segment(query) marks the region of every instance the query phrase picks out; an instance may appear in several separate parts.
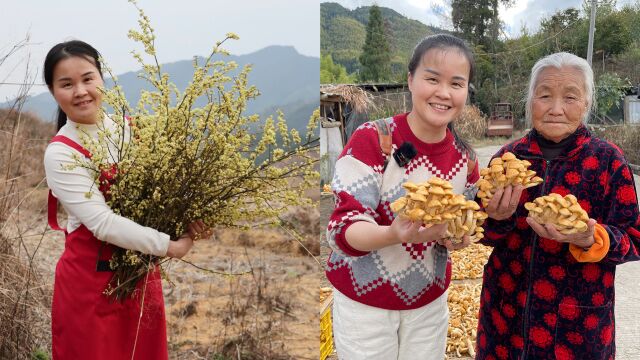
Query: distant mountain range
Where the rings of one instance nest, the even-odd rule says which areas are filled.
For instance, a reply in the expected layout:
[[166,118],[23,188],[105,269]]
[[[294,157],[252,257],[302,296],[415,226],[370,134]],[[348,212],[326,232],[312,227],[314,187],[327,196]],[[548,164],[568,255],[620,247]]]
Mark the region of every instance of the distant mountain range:
[[[319,58],[301,55],[292,46],[270,46],[252,53],[238,56],[215,56],[214,60],[234,61],[240,66],[231,74],[235,74],[245,65],[249,64],[253,67],[248,77],[250,85],[255,85],[261,94],[257,98],[249,100],[245,114],[260,114],[263,121],[269,115],[275,115],[277,109],[282,110],[290,127],[304,132],[310,116],[319,105]],[[56,116],[56,105],[52,96],[47,92],[29,98],[25,104],[24,110],[33,112],[45,120],[54,121]],[[116,76],[129,102],[134,107],[137,103],[142,89],[150,90],[151,86],[145,81],[137,77],[138,71],[121,74]],[[193,70],[192,59],[170,63],[162,64],[163,71],[170,75],[170,79],[180,90],[184,89],[192,78]],[[7,107],[11,102],[0,104],[0,108]],[[106,85],[112,84],[111,79],[106,79]]]
[[[359,7],[351,11],[337,3],[320,3],[321,13],[321,54],[331,54],[334,61],[346,67],[349,73],[355,72],[360,66],[358,59],[362,51],[366,35],[366,28],[369,16],[370,6]],[[410,19],[389,8],[380,7],[392,52],[392,68],[395,72],[404,71],[415,45],[426,36],[437,33],[448,33],[448,31],[435,27],[426,25],[416,20]]]

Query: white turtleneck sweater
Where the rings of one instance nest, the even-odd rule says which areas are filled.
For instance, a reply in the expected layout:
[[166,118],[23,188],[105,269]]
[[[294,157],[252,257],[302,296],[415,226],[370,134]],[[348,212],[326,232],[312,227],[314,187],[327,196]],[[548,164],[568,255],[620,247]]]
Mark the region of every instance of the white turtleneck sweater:
[[[126,249],[136,250],[143,253],[161,256],[165,256],[169,245],[170,236],[151,228],[142,226],[128,219],[114,213],[106,203],[104,198],[94,183],[94,175],[86,169],[78,167],[68,171],[69,166],[75,163],[72,156],[75,152],[81,159],[85,156],[74,149],[60,142],[55,142],[48,145],[44,158],[46,177],[48,185],[68,214],[67,231],[71,232],[83,224],[96,238]],[[78,123],[68,120],[65,126],[60,129],[57,134],[65,136],[81,145],[81,134],[85,133],[97,139],[99,129],[98,125],[88,125]],[[103,122],[104,127],[115,130],[117,125],[106,116]],[[93,195],[88,198],[84,195],[89,192]],[[111,159],[115,164],[119,159]]]

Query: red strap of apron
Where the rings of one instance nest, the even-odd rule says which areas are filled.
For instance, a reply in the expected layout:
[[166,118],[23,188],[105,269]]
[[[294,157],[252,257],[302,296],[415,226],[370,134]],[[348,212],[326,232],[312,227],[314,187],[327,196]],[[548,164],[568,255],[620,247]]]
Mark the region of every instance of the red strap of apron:
[[57,200],[49,189],[48,200],[48,223],[51,229],[58,231],[62,231],[66,233],[66,230],[61,228],[58,224],[57,217]]
[[[53,194],[51,190],[49,190],[48,199],[48,224],[53,230],[62,231],[66,233],[66,229],[62,229],[59,225],[57,219],[57,206],[58,202],[56,197]],[[49,143],[60,142],[68,146],[69,146],[83,154],[85,157],[90,158],[91,156],[90,152],[85,149],[81,145],[67,137],[62,135],[55,135]]]
[[78,143],[63,135],[55,135],[50,142],[50,143],[59,142],[71,147],[76,150],[83,154],[86,158],[91,158],[91,153],[79,144]]

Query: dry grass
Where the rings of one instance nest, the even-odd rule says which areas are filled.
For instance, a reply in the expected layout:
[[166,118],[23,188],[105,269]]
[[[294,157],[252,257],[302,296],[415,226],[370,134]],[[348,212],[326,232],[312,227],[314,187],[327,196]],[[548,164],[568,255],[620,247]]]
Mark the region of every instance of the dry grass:
[[0,358],[7,359],[31,359],[33,354],[40,349],[47,349],[49,345],[50,321],[50,315],[49,300],[51,295],[48,289],[41,286],[42,282],[37,272],[25,263],[24,259],[19,258],[11,254],[10,247],[6,247],[7,241],[0,236],[0,242],[5,248],[0,253],[0,324],[2,324],[2,336],[0,340]]
[[600,126],[595,125],[591,127],[595,135],[611,142],[615,144],[622,149],[628,161],[629,162],[636,165],[640,165],[640,125],[630,125]]
[[487,121],[478,108],[472,105],[466,105],[459,116],[454,122],[454,126],[462,138],[470,141],[474,139],[482,139],[485,135],[487,125]]
[[198,243],[187,260],[212,269],[234,272],[252,271],[248,274],[228,277],[206,274],[183,263],[172,264],[169,273],[176,283],[166,295],[169,332],[170,353],[174,359],[312,359],[317,357],[316,326],[318,322],[314,311],[317,300],[315,294],[319,281],[317,274],[319,267],[308,255],[299,255],[299,249],[289,246],[293,241],[287,233],[277,229],[253,229],[245,232],[234,229],[217,229],[214,241]]
[[42,191],[33,191],[44,178],[42,159],[48,140],[54,132],[54,126],[43,122],[34,115],[7,109],[0,109],[0,165],[0,324],[2,331],[0,338],[0,358],[17,359],[48,358],[47,352],[50,344],[50,308],[51,290],[46,285],[40,274],[40,269],[34,259],[35,253],[24,244],[24,237],[29,228],[15,225],[22,212],[33,208],[42,211]]

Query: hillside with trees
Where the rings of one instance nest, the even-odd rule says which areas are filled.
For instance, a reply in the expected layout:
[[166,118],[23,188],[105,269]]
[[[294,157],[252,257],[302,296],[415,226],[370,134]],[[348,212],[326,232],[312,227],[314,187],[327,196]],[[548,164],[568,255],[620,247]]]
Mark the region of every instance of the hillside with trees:
[[[362,68],[359,60],[366,38],[366,30],[369,20],[370,6],[360,7],[351,11],[336,3],[321,3],[321,54],[330,55],[335,63],[344,66],[348,74],[357,73]],[[428,35],[446,31],[438,28],[426,25],[416,20],[409,19],[394,10],[383,7],[379,7],[384,25],[385,33],[391,52],[391,73],[387,78],[400,79],[406,77],[406,65],[415,45],[419,40]]]
[[[581,8],[569,8],[560,10],[542,19],[534,32],[523,27],[518,37],[505,37],[504,26],[499,17],[498,5],[509,1],[501,0],[453,0],[450,9],[450,19],[456,35],[465,39],[472,48],[475,55],[477,71],[473,84],[476,90],[474,98],[478,106],[485,114],[489,113],[491,104],[498,102],[509,102],[513,105],[517,119],[524,118],[525,93],[532,67],[537,60],[553,52],[566,51],[586,58],[587,50],[590,9],[587,3]],[[622,109],[618,106],[623,95],[640,84],[640,1],[617,8],[615,0],[604,0],[599,2],[597,9],[593,62],[598,100],[598,114],[615,119],[622,119]],[[367,26],[371,7],[360,7],[354,10],[349,10],[335,3],[321,3],[321,54],[332,58],[332,66],[343,66],[346,74],[342,79],[352,79],[362,70],[361,58],[365,42]],[[391,9],[380,7],[386,37],[391,53],[391,65],[388,75],[382,79],[400,82],[406,81],[406,65],[413,47],[424,36],[444,31],[407,18]],[[341,73],[335,67],[333,73]]]

